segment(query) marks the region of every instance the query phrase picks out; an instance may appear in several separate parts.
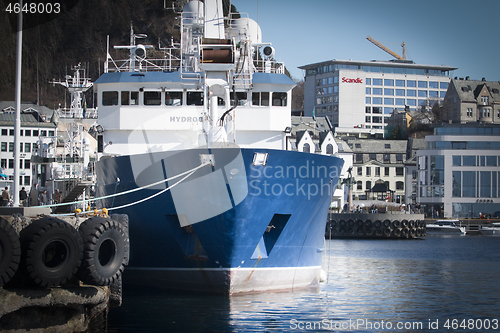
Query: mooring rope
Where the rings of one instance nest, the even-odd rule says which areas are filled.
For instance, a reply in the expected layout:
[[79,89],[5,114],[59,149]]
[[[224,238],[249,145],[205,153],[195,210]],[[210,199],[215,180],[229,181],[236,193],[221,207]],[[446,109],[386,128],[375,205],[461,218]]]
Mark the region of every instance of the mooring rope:
[[[162,183],[167,182],[185,175],[187,175],[171,186],[147,198],[142,199],[137,202],[113,208],[109,208],[108,211],[114,209],[122,208],[127,207],[134,204],[148,200],[172,188],[180,183],[193,174],[198,170],[207,165],[209,165],[212,163],[207,161],[192,169],[181,173],[175,176],[165,179],[143,186],[122,192],[112,194],[96,198],[88,199],[79,201],[75,201],[64,203],[54,204],[41,206],[44,207],[55,207],[69,205],[84,203],[105,199],[134,192],[154,186]],[[56,215],[62,216],[67,215],[73,215],[74,213],[69,214],[53,214]],[[88,213],[86,212],[82,212],[82,213]],[[90,212],[94,211],[89,211]]]

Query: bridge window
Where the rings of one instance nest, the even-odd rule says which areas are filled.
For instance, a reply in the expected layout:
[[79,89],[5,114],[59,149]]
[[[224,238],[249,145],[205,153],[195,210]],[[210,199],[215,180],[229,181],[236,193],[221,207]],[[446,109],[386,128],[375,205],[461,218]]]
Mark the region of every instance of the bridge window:
[[203,101],[204,97],[203,92],[198,92],[190,91],[192,92],[187,92],[187,105],[203,105]]
[[255,106],[269,106],[269,92],[253,92],[252,95],[252,105]]
[[273,92],[272,95],[272,105],[275,106],[286,106],[287,104],[287,93],[281,92]]
[[[241,106],[246,105],[248,101],[247,98],[247,93],[245,92],[236,92],[236,96],[238,105]],[[234,92],[231,92],[230,94],[231,106],[234,106],[235,104],[235,97]]]
[[161,92],[159,91],[145,91],[144,94],[144,105],[148,106],[155,105],[161,105]]
[[166,91],[165,94],[165,105],[172,106],[180,106],[183,104],[183,100],[182,96],[183,96],[182,92],[178,91]]
[[116,91],[104,91],[102,94],[102,105],[105,106],[118,105],[118,92]]
[[136,91],[131,91],[133,92],[127,91],[122,91],[121,94],[121,105],[138,105],[138,92]]

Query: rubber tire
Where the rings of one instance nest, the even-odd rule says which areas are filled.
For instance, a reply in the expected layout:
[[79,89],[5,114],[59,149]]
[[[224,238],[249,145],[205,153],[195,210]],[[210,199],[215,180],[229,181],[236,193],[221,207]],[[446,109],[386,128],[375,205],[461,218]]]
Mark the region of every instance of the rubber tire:
[[19,236],[14,228],[4,219],[0,217],[0,288],[13,277],[18,268],[21,257],[21,248]]
[[77,276],[81,281],[87,284],[104,286],[113,284],[120,278],[123,271],[126,259],[125,255],[127,248],[125,231],[118,221],[101,217],[92,217],[84,221],[80,226],[79,231],[84,243],[84,256],[80,268],[78,269]]
[[[59,219],[51,217],[43,217],[35,221],[21,231],[22,261],[23,271],[28,273],[31,280],[38,285],[47,288],[63,285],[75,275],[82,260],[83,250],[83,243],[79,234],[73,226]],[[53,254],[49,260],[47,260],[47,255]]]

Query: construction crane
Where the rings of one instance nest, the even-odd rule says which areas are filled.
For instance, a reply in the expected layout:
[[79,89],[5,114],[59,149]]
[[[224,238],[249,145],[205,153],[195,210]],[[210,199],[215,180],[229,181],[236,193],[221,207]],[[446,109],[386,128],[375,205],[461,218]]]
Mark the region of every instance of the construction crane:
[[366,39],[373,43],[373,44],[377,46],[394,57],[399,60],[406,60],[406,50],[404,41],[401,45],[402,47],[402,56],[399,55],[386,47],[379,42],[375,40],[369,36],[368,35]]

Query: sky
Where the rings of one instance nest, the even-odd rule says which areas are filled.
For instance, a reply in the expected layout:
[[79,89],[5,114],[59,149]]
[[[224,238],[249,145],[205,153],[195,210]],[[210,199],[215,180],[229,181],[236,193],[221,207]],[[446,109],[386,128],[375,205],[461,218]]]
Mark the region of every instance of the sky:
[[270,42],[276,51],[275,56],[276,60],[283,61],[294,79],[299,80],[304,78],[304,71],[297,67],[334,59],[363,61],[395,59],[393,57],[367,40],[368,35],[396,53],[402,55],[401,43],[405,42],[407,58],[418,64],[429,65],[443,65],[458,68],[450,73],[451,77],[469,77],[474,80],[500,81],[500,43],[498,23],[500,11],[500,0],[420,0],[416,1],[402,0],[258,0],[232,0],[232,3],[240,13],[248,13],[248,17],[258,22],[262,32],[262,42]]

